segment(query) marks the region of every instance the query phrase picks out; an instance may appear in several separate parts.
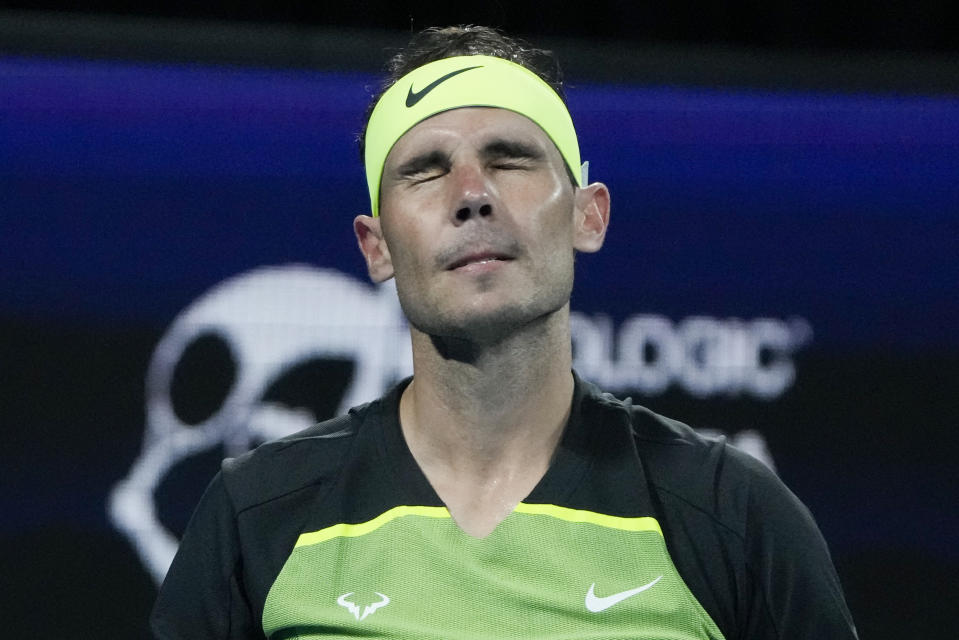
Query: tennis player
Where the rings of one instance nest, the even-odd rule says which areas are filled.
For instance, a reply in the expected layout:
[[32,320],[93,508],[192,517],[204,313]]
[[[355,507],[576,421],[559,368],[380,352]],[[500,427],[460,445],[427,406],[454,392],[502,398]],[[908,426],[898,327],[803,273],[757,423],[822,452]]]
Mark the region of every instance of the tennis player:
[[224,463],[195,512],[155,607],[151,625],[157,638],[387,638],[408,639],[615,638],[783,640],[851,639],[857,636],[825,543],[809,512],[767,468],[719,440],[704,439],[684,425],[604,393],[572,372],[569,308],[576,253],[600,250],[609,224],[610,196],[604,184],[589,181],[555,63],[547,54],[485,27],[426,30],[392,61],[389,83],[371,110],[362,145],[372,211],[354,219],[354,230],[373,282],[393,279],[410,328],[415,373],[380,398],[342,416]]

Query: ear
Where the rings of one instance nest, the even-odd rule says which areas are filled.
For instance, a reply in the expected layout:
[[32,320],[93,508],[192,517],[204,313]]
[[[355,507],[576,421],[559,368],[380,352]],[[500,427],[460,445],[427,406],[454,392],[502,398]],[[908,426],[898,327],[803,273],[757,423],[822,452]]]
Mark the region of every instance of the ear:
[[388,247],[382,233],[380,218],[363,215],[358,215],[354,220],[354,230],[360,250],[366,261],[370,277],[373,282],[379,283],[393,277],[393,266]]
[[604,184],[596,182],[582,188],[577,188],[575,193],[574,228],[574,239],[573,246],[577,251],[589,253],[598,251],[603,245],[609,221],[610,207],[610,193]]

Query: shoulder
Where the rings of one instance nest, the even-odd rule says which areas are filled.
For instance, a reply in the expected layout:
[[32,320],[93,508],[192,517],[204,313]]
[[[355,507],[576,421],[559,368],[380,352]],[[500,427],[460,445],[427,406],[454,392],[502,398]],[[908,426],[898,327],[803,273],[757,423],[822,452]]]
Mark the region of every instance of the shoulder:
[[693,594],[728,637],[803,639],[824,637],[855,639],[856,633],[825,542],[809,510],[766,465],[727,443],[724,437],[705,437],[685,424],[604,394],[595,394],[603,404],[626,412],[637,451],[672,560]]
[[774,473],[760,461],[728,444],[724,438],[706,438],[682,423],[658,415],[645,408],[632,408],[634,436],[660,510],[661,522],[673,560],[690,589],[722,629],[745,629],[744,637],[781,638],[855,638],[855,632],[827,546],[811,513]]
[[705,517],[742,539],[747,535],[746,525],[752,515],[765,511],[763,523],[774,527],[782,515],[788,521],[796,517],[812,522],[807,509],[774,473],[762,462],[729,444],[724,436],[714,437],[703,435],[684,423],[635,404],[629,398],[622,400],[577,377],[577,388],[585,402],[584,406],[599,407],[602,422],[619,422],[625,415],[650,488],[660,497],[660,505]]
[[719,524],[744,539],[747,535],[747,523],[761,511],[765,525],[773,526],[785,516],[811,519],[805,506],[765,464],[729,444],[725,437],[710,437],[699,434],[686,424],[660,415],[643,407],[633,406],[631,410],[634,436],[656,490],[670,495],[673,499],[710,516]]
[[380,399],[354,408],[347,414],[324,421],[304,430],[283,438],[265,443],[237,457],[224,459],[221,468],[222,482],[237,512],[332,480],[347,457],[359,431],[367,420],[374,417]]

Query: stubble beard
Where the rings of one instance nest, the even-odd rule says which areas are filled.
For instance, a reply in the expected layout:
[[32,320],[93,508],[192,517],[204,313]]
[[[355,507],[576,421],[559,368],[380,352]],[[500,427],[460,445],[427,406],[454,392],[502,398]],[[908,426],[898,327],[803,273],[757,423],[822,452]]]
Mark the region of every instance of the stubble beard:
[[566,275],[553,279],[548,286],[531,287],[530,295],[525,299],[509,301],[490,309],[480,310],[465,308],[450,309],[444,304],[414,299],[398,286],[399,302],[410,326],[431,338],[436,346],[459,344],[480,348],[499,344],[519,334],[534,331],[568,304],[572,289],[572,267]]

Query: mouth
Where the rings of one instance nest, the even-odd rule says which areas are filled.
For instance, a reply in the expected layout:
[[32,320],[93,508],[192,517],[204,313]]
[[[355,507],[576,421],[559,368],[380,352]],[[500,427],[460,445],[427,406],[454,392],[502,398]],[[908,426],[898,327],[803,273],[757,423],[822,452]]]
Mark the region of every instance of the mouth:
[[492,263],[510,261],[514,259],[512,256],[503,253],[489,251],[477,252],[458,257],[445,268],[450,271],[474,265],[483,265]]

